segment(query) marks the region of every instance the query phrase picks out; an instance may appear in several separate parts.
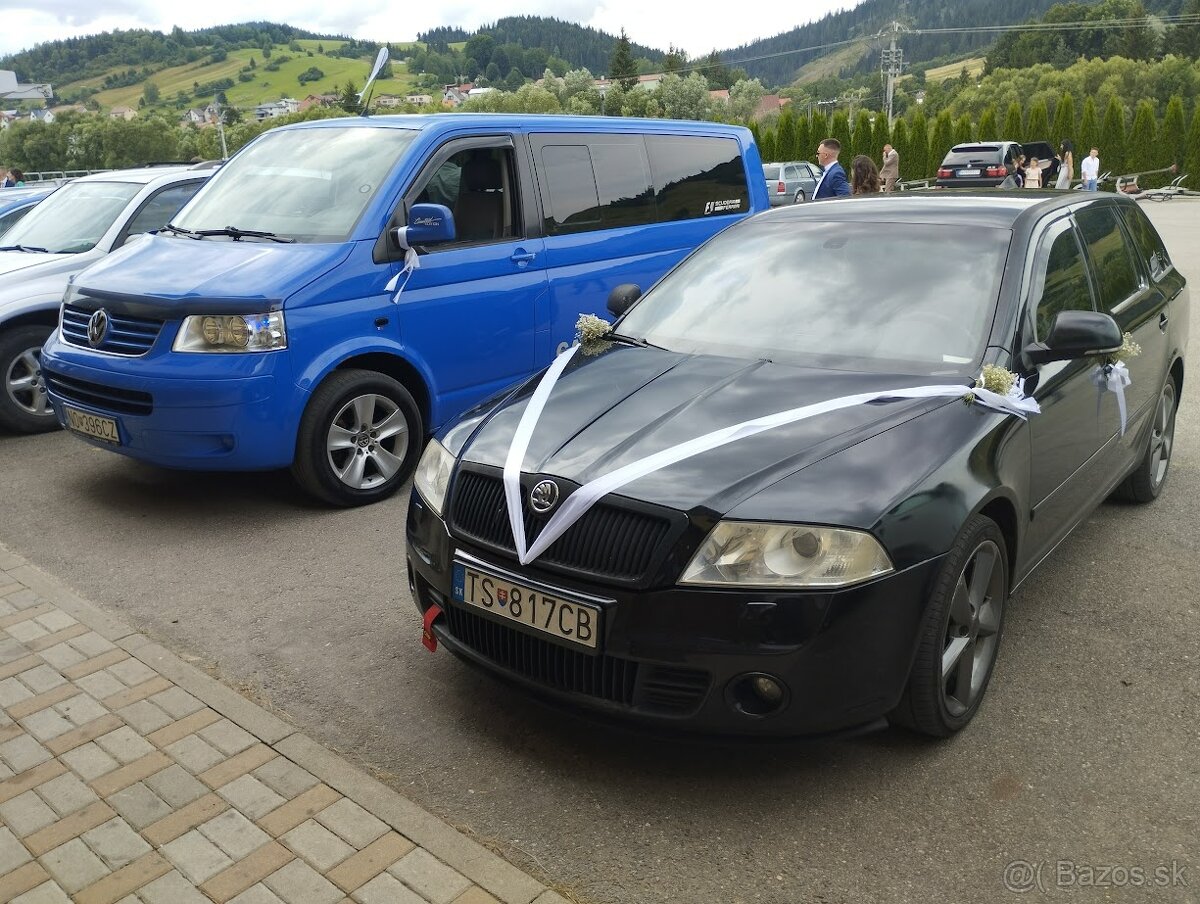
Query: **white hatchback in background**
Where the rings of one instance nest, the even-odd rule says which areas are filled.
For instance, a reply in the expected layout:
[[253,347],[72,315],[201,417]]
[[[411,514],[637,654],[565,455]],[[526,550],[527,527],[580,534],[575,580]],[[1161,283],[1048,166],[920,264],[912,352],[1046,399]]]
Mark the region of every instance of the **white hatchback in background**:
[[59,427],[48,403],[39,363],[40,349],[57,324],[60,304],[69,279],[93,262],[144,233],[164,227],[213,172],[211,163],[194,166],[162,166],[109,172],[80,178],[54,192],[7,232],[0,242],[0,429],[29,434]]

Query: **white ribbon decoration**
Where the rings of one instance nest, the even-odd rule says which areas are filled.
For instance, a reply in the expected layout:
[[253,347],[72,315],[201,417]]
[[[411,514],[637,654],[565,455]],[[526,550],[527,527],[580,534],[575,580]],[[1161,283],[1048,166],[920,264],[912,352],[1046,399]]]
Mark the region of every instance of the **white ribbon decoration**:
[[1099,393],[1097,404],[1097,412],[1098,416],[1104,392],[1108,391],[1114,393],[1117,399],[1120,421],[1120,436],[1125,436],[1127,425],[1127,405],[1125,395],[1125,388],[1131,385],[1131,378],[1126,365],[1122,361],[1117,363],[1104,365],[1099,368],[1096,377]]
[[604,496],[639,478],[680,461],[771,429],[792,424],[822,414],[875,401],[929,398],[964,398],[969,392],[978,404],[1025,419],[1040,410],[1037,401],[1023,396],[1023,382],[1019,380],[1007,396],[985,389],[943,384],[864,393],[840,397],[745,421],[672,446],[589,481],[569,496],[549,520],[533,544],[528,547],[523,522],[520,481],[523,460],[536,425],[552,389],[579,346],[573,346],[556,359],[538,384],[516,428],[503,471],[503,482],[507,509],[519,562],[525,565],[537,558]]
[[[420,268],[420,259],[416,249],[408,245],[407,238],[408,227],[398,228],[398,240],[401,247],[405,249],[404,266],[388,282],[385,287],[385,291],[394,293],[390,301],[394,304],[399,302],[400,297],[412,274],[415,270]],[[403,282],[400,281],[403,276]]]

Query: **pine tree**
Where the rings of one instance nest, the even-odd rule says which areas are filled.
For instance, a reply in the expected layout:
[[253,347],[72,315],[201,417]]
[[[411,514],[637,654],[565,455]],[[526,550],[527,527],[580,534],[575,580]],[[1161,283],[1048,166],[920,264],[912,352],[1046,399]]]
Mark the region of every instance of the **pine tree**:
[[909,157],[909,136],[907,124],[903,118],[898,118],[891,129],[891,143],[899,156],[900,180],[904,180],[907,173],[912,172],[908,168],[910,164]]
[[883,158],[883,147],[891,142],[891,136],[887,116],[880,112],[875,117],[872,127],[872,135],[870,156],[881,166]]
[[[1089,153],[1092,147],[1099,147],[1099,131],[1097,123],[1097,112],[1093,98],[1089,95],[1085,100],[1081,120],[1077,134],[1079,139],[1077,149],[1080,159]],[[1102,167],[1106,163],[1102,161]]]
[[[1003,134],[997,137],[1001,140],[1007,140],[1024,141],[1025,132],[1022,106],[1014,100],[1009,106],[1005,116]],[[1039,135],[1038,140],[1044,140]]]
[[997,125],[997,113],[994,105],[990,105],[982,112],[978,125],[978,141],[991,141],[998,140]]
[[1183,166],[1186,150],[1184,145],[1185,133],[1185,123],[1182,99],[1178,94],[1170,98],[1167,106],[1157,146],[1160,166],[1176,165]]
[[1187,154],[1184,164],[1184,172],[1189,173],[1189,180],[1193,183],[1191,188],[1196,188],[1196,184],[1200,179],[1200,104],[1194,109],[1187,140]]
[[1057,145],[1050,133],[1050,124],[1047,106],[1044,100],[1036,100],[1030,108],[1026,134],[1031,141],[1049,141],[1057,150]]
[[779,161],[779,156],[776,152],[777,143],[775,129],[767,129],[763,132],[760,144],[760,154],[764,163]]
[[619,84],[624,90],[631,90],[638,86],[638,73],[637,66],[632,53],[630,42],[623,27],[619,39],[610,59],[609,74],[610,80]]
[[811,121],[807,112],[799,112],[795,117],[795,142],[788,157],[794,160],[809,160],[813,155],[816,142],[812,139],[811,130]]
[[847,111],[838,110],[833,116],[830,128],[830,136],[838,140],[842,149],[839,161],[844,168],[848,167],[850,158],[849,154],[852,147],[852,140],[850,122]]
[[1068,92],[1064,92],[1056,107],[1052,131],[1052,140],[1056,147],[1064,140],[1070,141],[1075,149],[1075,157],[1077,161],[1087,153],[1076,146],[1077,132],[1075,120],[1073,96]]
[[[909,179],[925,179],[930,177],[929,156],[929,146],[927,122],[923,111],[919,106],[912,116],[912,120],[908,132],[908,156],[907,173]],[[905,167],[905,160],[901,158],[901,166]]]
[[974,126],[969,114],[964,113],[955,121],[954,128],[954,144],[966,144],[975,141]]
[[779,119],[777,131],[777,145],[780,160],[791,160],[796,141],[795,117],[790,109],[785,108]]
[[358,95],[356,86],[353,81],[348,81],[344,87],[339,91],[338,96],[337,105],[347,112],[352,113],[357,113],[361,111],[361,106]]
[[936,171],[944,157],[951,149],[955,143],[954,128],[954,122],[949,110],[943,110],[936,116],[931,141],[927,170],[930,176],[936,175]]
[[1155,147],[1156,133],[1155,113],[1153,103],[1144,99],[1138,103],[1133,122],[1127,142],[1127,167],[1133,172],[1141,172],[1162,167],[1160,151]]
[[1100,134],[1099,151],[1104,167],[1115,175],[1127,173],[1125,150],[1126,146],[1125,135],[1125,113],[1120,101],[1113,95],[1106,110]]
[[856,114],[853,128],[851,160],[855,156],[861,155],[872,157],[872,144],[870,114],[867,110],[863,109]]

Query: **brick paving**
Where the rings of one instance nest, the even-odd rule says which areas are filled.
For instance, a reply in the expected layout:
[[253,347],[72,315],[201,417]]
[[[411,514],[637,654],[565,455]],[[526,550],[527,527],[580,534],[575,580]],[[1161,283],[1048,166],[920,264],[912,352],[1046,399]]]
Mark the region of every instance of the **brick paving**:
[[16,904],[205,904],[567,904],[562,897],[270,714],[81,598],[0,545],[0,901]]

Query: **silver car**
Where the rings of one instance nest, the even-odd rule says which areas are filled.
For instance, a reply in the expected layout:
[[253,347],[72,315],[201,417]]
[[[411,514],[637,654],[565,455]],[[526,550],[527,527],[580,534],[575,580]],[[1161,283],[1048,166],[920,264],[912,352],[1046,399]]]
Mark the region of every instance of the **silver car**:
[[821,175],[820,169],[814,164],[804,161],[768,163],[762,165],[771,207],[804,202],[811,199]]

